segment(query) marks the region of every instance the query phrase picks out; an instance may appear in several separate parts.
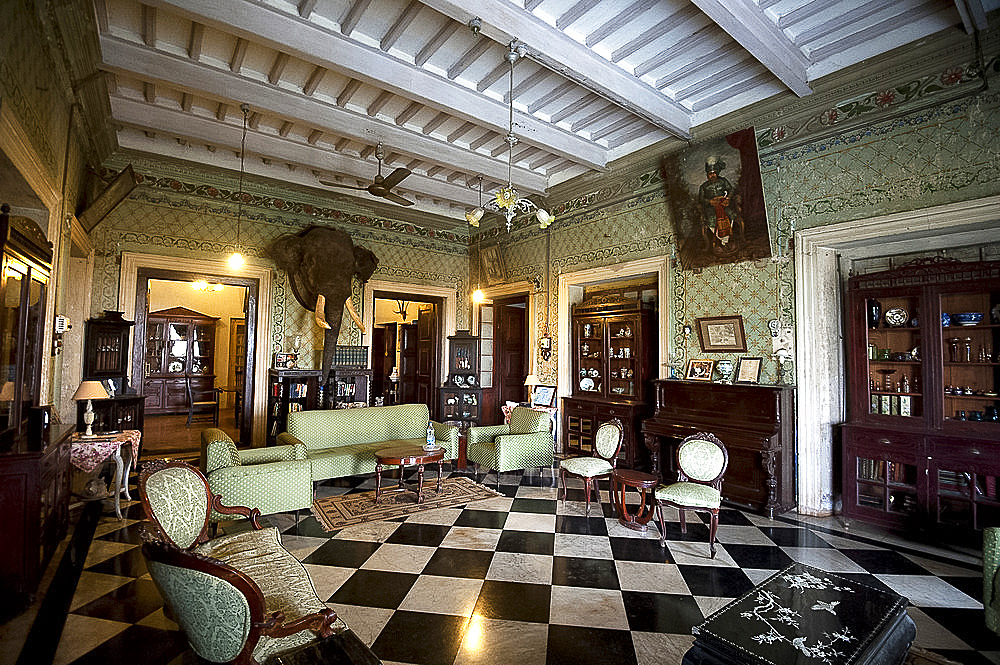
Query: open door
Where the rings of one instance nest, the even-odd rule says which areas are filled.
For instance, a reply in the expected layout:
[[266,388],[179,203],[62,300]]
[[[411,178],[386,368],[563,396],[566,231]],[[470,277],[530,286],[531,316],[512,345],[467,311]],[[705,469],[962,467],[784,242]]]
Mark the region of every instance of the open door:
[[438,324],[438,307],[433,304],[424,307],[419,311],[417,325],[417,369],[415,402],[427,404],[433,419],[436,409],[436,389],[438,385]]
[[527,398],[524,381],[528,374],[527,321],[527,296],[518,296],[510,298],[494,300],[495,331],[494,360],[495,372],[494,381],[497,391],[498,404],[502,405],[506,402],[524,402]]

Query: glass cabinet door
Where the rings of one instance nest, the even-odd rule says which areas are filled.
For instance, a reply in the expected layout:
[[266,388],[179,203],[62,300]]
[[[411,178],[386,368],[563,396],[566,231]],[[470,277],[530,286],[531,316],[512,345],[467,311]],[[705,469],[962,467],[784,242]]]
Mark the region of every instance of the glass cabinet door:
[[164,363],[164,354],[166,343],[166,336],[165,334],[166,324],[162,322],[147,322],[147,337],[145,355],[145,368],[146,374],[159,374],[165,372]]
[[637,346],[638,324],[634,317],[627,317],[608,321],[609,347],[608,352],[609,396],[635,397],[636,391],[636,381],[639,370],[637,364],[640,359]]
[[605,346],[604,321],[597,319],[580,319],[575,322],[577,328],[576,337],[579,341],[579,345],[577,349],[578,365],[578,391],[584,393],[602,393],[605,379],[604,373],[605,363]]
[[943,391],[943,419],[951,421],[980,422],[995,426],[998,422],[1000,378],[1000,291],[984,291],[975,293],[953,293],[940,295],[942,333]]
[[20,303],[23,280],[27,278],[12,265],[4,265],[0,298],[0,364],[0,425],[0,429],[6,429],[16,425],[17,414],[14,408],[18,345],[18,326],[20,314]]
[[191,347],[191,373],[212,373],[212,355],[214,347],[214,327],[210,325],[200,324],[196,324],[192,326],[193,335]]
[[898,417],[924,417],[922,358],[925,350],[921,348],[921,334],[918,307],[918,296],[872,297],[864,301],[867,337],[868,379],[868,401],[869,413]]
[[190,326],[188,324],[176,323],[167,323],[168,346],[167,353],[167,373],[178,374],[184,373],[187,359],[189,339],[189,330]]

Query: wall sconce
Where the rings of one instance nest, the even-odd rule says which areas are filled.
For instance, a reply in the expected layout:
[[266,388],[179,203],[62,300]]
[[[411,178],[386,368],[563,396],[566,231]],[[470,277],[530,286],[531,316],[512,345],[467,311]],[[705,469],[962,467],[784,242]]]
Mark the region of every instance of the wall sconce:
[[549,336],[544,336],[539,341],[539,349],[540,357],[545,361],[550,360],[552,353],[552,338]]

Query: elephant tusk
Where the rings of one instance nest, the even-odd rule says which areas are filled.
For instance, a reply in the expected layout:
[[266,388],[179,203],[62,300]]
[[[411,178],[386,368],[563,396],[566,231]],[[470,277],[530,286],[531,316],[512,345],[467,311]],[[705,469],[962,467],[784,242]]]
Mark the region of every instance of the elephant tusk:
[[366,334],[366,329],[354,305],[351,297],[348,297],[345,304],[351,317],[359,329],[362,334]]
[[315,309],[315,320],[317,325],[325,329],[330,329],[331,327],[326,321],[324,316],[325,302],[325,297],[321,294],[317,296],[317,301]]

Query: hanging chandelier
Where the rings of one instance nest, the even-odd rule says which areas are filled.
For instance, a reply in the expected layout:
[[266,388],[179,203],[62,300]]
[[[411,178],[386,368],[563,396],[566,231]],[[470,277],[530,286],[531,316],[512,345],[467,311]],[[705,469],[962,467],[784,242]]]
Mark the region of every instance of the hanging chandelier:
[[525,48],[523,43],[515,39],[510,42],[506,59],[509,64],[509,127],[505,139],[508,144],[508,184],[496,192],[494,198],[484,205],[480,197],[480,206],[465,215],[472,226],[478,226],[484,210],[502,214],[506,221],[507,232],[511,232],[513,220],[517,214],[534,211],[540,227],[545,230],[556,218],[527,198],[522,197],[512,183],[513,148],[519,142],[514,132],[513,107],[513,92],[514,64],[522,56]]
[[233,254],[229,257],[228,262],[231,269],[238,270],[244,266],[245,262],[244,256],[241,252],[240,240],[241,222],[243,202],[243,187],[245,171],[245,144],[247,133],[248,116],[250,108],[248,103],[243,102],[240,107],[243,115],[243,121],[240,154],[240,175],[239,179],[238,204],[236,223],[236,240]]

